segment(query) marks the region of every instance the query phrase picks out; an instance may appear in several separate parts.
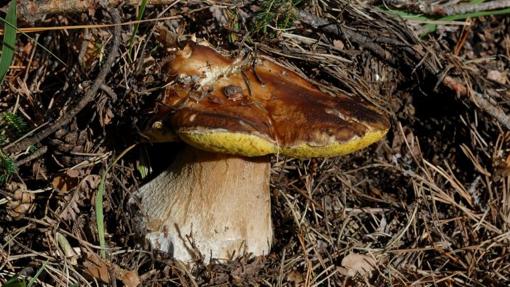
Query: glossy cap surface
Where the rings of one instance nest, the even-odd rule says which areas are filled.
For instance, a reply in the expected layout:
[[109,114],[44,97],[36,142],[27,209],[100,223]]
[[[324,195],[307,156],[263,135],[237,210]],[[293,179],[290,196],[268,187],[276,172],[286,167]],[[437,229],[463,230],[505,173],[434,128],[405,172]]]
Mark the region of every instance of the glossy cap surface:
[[173,110],[168,119],[170,127],[182,140],[199,149],[249,156],[258,156],[275,153],[298,158],[315,157],[325,157],[343,155],[359,150],[379,140],[385,135],[389,127],[388,119],[369,105],[341,94],[332,96],[319,90],[315,85],[298,74],[267,57],[259,57],[256,62],[230,58],[222,55],[210,47],[189,42],[184,48],[177,52],[170,66],[170,74],[174,82],[166,91],[163,104]]

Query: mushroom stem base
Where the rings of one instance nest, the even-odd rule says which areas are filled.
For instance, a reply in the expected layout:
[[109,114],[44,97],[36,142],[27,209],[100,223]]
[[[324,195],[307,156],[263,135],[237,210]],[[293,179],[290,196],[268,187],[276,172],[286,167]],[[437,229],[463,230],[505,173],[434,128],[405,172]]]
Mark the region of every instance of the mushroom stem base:
[[170,253],[176,259],[184,261],[196,260],[200,255],[207,263],[212,259],[230,259],[248,252],[256,256],[269,254],[272,237],[269,186],[270,163],[266,158],[249,159],[228,155],[213,154],[187,147],[168,169],[141,188],[137,194],[139,198],[147,232],[146,236],[153,248]]

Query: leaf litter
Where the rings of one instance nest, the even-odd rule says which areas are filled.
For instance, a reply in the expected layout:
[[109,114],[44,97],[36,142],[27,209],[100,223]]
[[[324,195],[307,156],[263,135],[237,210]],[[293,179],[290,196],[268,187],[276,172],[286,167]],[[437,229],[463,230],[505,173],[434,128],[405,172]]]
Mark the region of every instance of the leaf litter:
[[[12,119],[25,122],[28,129],[17,135],[14,125],[2,124],[0,133],[3,137],[0,159],[16,164],[0,194],[0,283],[13,278],[34,278],[38,270],[42,270],[35,283],[47,286],[122,284],[129,286],[270,286],[344,286],[474,285],[495,286],[510,283],[509,245],[510,211],[510,134],[506,120],[510,110],[508,79],[510,51],[509,16],[483,16],[463,26],[440,26],[423,40],[418,37],[422,27],[381,11],[378,1],[327,1],[304,3],[279,0],[272,3],[307,13],[266,17],[262,1],[230,2],[221,5],[200,1],[163,6],[147,6],[143,18],[173,17],[163,23],[178,36],[204,38],[220,49],[236,52],[242,49],[268,54],[310,78],[326,90],[343,92],[370,102],[391,116],[392,128],[386,139],[365,151],[341,158],[301,160],[278,157],[272,159],[271,188],[275,237],[271,254],[258,259],[247,255],[228,263],[186,265],[149,249],[138,231],[136,204],[129,200],[138,187],[163,169],[179,149],[179,144],[146,144],[139,133],[154,110],[154,104],[165,86],[164,63],[169,55],[151,33],[154,23],[142,23],[133,40],[132,60],[126,57],[132,32],[130,25],[121,29],[120,55],[98,91],[96,100],[85,106],[70,123],[27,148],[13,152],[8,146],[51,125],[89,90],[111,50],[112,28],[45,31],[32,38],[18,37],[14,59],[2,87],[0,111],[13,114]],[[108,8],[94,7],[80,14],[48,15],[34,26],[51,26],[112,23]],[[111,166],[104,178],[104,221],[107,257],[101,259],[94,204],[100,177]],[[137,18],[136,8],[127,5],[119,8],[122,23]],[[65,66],[32,42],[36,39],[65,62]],[[114,164],[117,155],[136,142],[137,146]],[[151,170],[146,178],[139,170]],[[324,20],[329,25],[314,25]]]

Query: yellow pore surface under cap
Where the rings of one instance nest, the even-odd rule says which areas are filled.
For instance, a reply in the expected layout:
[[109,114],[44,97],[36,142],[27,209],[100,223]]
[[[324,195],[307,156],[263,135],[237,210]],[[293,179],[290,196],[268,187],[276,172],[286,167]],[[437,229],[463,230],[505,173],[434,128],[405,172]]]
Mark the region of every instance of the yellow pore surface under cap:
[[188,130],[178,132],[180,138],[187,143],[199,149],[208,151],[232,154],[250,157],[261,156],[271,154],[278,154],[291,157],[299,158],[322,157],[329,157],[345,155],[360,150],[381,139],[386,134],[387,130],[375,130],[369,131],[360,137],[354,137],[350,140],[343,142],[336,142],[326,145],[314,145],[306,143],[300,144],[293,146],[280,146],[272,141],[263,138],[259,136],[243,133],[230,132],[221,130],[207,130],[193,131]]

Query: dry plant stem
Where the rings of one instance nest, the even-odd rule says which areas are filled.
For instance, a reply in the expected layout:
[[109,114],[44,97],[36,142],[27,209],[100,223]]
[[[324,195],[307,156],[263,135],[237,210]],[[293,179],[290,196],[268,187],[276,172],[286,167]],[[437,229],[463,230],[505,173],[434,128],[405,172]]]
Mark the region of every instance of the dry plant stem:
[[422,12],[429,15],[448,16],[452,15],[463,14],[474,12],[507,8],[510,7],[510,0],[497,0],[493,1],[475,4],[469,3],[464,3],[453,5],[435,5],[423,8]]
[[[510,0],[498,0],[475,4],[473,3],[463,3],[451,5],[425,4],[424,1],[406,0],[384,0],[383,2],[388,5],[409,11],[426,15],[439,16],[446,16],[463,14],[482,11],[501,9],[510,7]],[[378,3],[382,1],[374,1]]]
[[498,122],[505,126],[509,131],[510,129],[510,116],[505,113],[500,107],[491,103],[488,99],[484,98],[481,94],[474,92],[472,96],[471,95],[471,100],[479,107],[486,112],[498,120]]
[[[104,82],[106,77],[110,71],[118,55],[118,51],[120,43],[121,33],[121,27],[117,25],[114,28],[113,42],[110,53],[108,56],[91,88],[87,92],[77,103],[64,113],[61,118],[52,123],[46,128],[38,133],[19,142],[15,145],[8,145],[5,149],[6,152],[13,153],[17,153],[23,151],[29,146],[38,143],[68,123],[88,104],[95,98],[98,90]],[[117,9],[112,9],[110,13],[115,24],[120,23],[120,16]]]
[[207,263],[211,258],[220,259],[229,259],[233,254],[238,255],[248,252],[256,255],[265,255],[269,253],[272,235],[269,187],[269,178],[270,164],[267,158],[241,158],[236,156],[211,153],[187,147],[167,170],[141,188],[137,195],[141,204],[140,208],[143,214],[145,227],[148,231],[146,237],[154,248],[172,254],[175,259],[184,261],[197,260],[200,254]]
[[453,91],[460,96],[469,96],[470,101],[471,101],[482,110],[495,118],[501,124],[510,130],[510,116],[505,113],[503,109],[496,105],[492,104],[489,100],[485,98],[480,94],[473,91],[469,91],[465,85],[454,78],[450,76],[445,76],[442,81],[442,83]]
[[[139,5],[141,0],[110,0],[106,1],[88,0],[18,0],[17,10],[19,17],[31,22],[41,19],[44,16],[48,14],[60,14],[78,12],[83,12],[94,9],[104,2],[106,7],[116,7],[122,4],[127,5]],[[177,0],[149,0],[147,4],[154,5],[170,4]]]
[[366,48],[372,52],[378,57],[385,61],[391,65],[395,66],[396,62],[390,53],[382,48],[382,47],[374,43],[374,40],[364,36],[357,33],[349,33],[349,31],[342,31],[335,23],[331,23],[327,20],[302,10],[299,10],[299,14],[300,20],[314,28],[319,29],[327,33],[332,34],[336,36],[340,36],[344,34],[351,40]]
[[45,154],[48,150],[47,146],[43,146],[39,148],[34,152],[28,156],[19,160],[17,160],[15,164],[19,167],[32,161],[40,157]]

